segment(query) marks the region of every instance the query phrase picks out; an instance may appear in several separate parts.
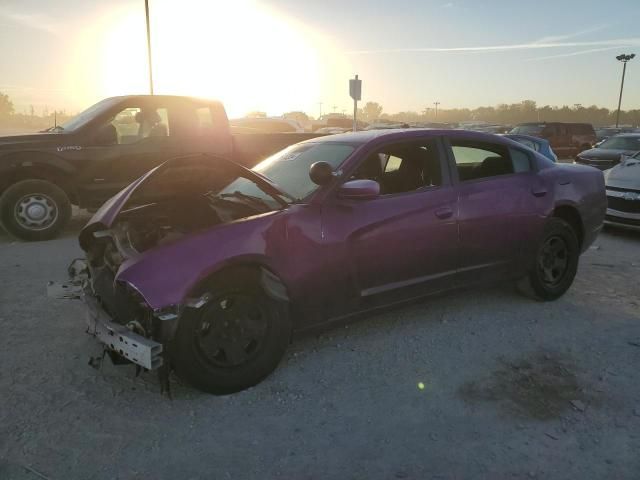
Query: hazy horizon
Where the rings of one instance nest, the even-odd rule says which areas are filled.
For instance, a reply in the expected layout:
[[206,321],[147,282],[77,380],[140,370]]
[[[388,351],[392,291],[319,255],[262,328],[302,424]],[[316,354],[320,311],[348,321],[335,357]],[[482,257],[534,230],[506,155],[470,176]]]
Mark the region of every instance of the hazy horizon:
[[[317,117],[320,101],[324,112],[351,110],[346,81],[356,73],[363,79],[363,101],[378,101],[386,112],[421,110],[437,101],[443,109],[486,106],[532,100],[541,105],[596,105],[612,109],[616,108],[622,65],[614,57],[621,53],[640,53],[640,38],[634,23],[640,15],[640,2],[628,0],[609,3],[605,13],[600,2],[538,2],[534,5],[498,0],[482,5],[474,1],[319,2],[297,2],[290,0],[221,2],[150,0],[156,93],[185,94],[222,99],[232,117],[257,109],[272,115],[299,109]],[[117,0],[106,3],[95,0],[61,0],[54,2],[5,0],[0,7],[0,56],[3,60],[0,91],[9,95],[20,113],[30,106],[77,112],[105,96],[148,92],[143,0]],[[640,107],[640,58],[628,63],[623,110]]]

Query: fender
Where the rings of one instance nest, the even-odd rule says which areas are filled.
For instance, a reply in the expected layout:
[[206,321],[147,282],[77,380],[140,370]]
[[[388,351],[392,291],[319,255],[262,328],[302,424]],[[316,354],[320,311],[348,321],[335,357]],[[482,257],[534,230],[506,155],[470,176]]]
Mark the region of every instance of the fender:
[[43,171],[52,170],[67,176],[72,176],[77,172],[77,168],[67,161],[53,154],[37,151],[24,151],[18,152],[10,153],[0,157],[0,178],[9,178],[14,173],[24,169],[37,168],[40,176]]
[[260,282],[266,293],[274,299],[286,302],[290,302],[289,289],[280,276],[275,270],[268,258],[261,255],[243,255],[238,257],[227,259],[222,262],[207,272],[203,279],[196,284],[188,296],[201,293],[197,290],[201,287],[202,283],[226,270],[242,267],[254,268],[260,272]]

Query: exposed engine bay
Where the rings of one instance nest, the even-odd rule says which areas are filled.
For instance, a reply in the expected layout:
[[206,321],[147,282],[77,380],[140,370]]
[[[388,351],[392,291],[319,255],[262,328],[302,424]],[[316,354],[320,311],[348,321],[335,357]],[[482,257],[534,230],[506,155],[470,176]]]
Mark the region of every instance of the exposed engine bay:
[[[123,261],[158,246],[173,242],[188,234],[204,230],[218,225],[266,212],[268,208],[260,208],[256,205],[230,199],[223,199],[214,195],[205,194],[185,196],[134,207],[122,211],[111,230],[93,233],[98,241],[94,241],[88,255],[92,265],[99,264],[101,257],[114,273]],[[98,240],[105,237],[106,241]]]

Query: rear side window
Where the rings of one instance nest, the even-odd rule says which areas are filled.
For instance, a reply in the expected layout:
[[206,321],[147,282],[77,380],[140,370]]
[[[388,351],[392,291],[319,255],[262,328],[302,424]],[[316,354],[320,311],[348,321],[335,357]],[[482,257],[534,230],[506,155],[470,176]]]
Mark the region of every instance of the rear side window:
[[514,148],[509,148],[510,152],[513,168],[514,173],[519,173],[528,172],[532,170],[531,163],[531,159],[529,155],[525,152]]
[[210,108],[206,106],[196,108],[195,112],[197,121],[197,130],[199,135],[207,135],[208,132],[214,129],[214,121],[212,113]]
[[451,146],[460,181],[469,181],[531,171],[531,162],[528,154],[520,150],[493,144],[453,140]]

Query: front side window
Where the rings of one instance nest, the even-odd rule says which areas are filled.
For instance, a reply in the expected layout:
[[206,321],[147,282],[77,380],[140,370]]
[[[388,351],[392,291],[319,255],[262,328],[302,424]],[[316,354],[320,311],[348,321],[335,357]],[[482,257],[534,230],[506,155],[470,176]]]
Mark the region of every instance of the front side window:
[[414,191],[425,187],[438,186],[442,184],[440,160],[436,143],[432,142],[395,144],[383,148],[371,154],[362,162],[353,175],[352,179],[368,179],[376,181],[380,184],[380,194],[385,195]]
[[132,107],[127,107],[116,114],[107,123],[103,125],[99,131],[100,145],[121,144],[132,144],[147,138],[152,138],[165,137],[169,136],[169,123],[168,112],[166,108]]
[[453,140],[451,146],[460,182],[513,174],[531,171],[530,157],[523,151],[498,145],[458,140]]

